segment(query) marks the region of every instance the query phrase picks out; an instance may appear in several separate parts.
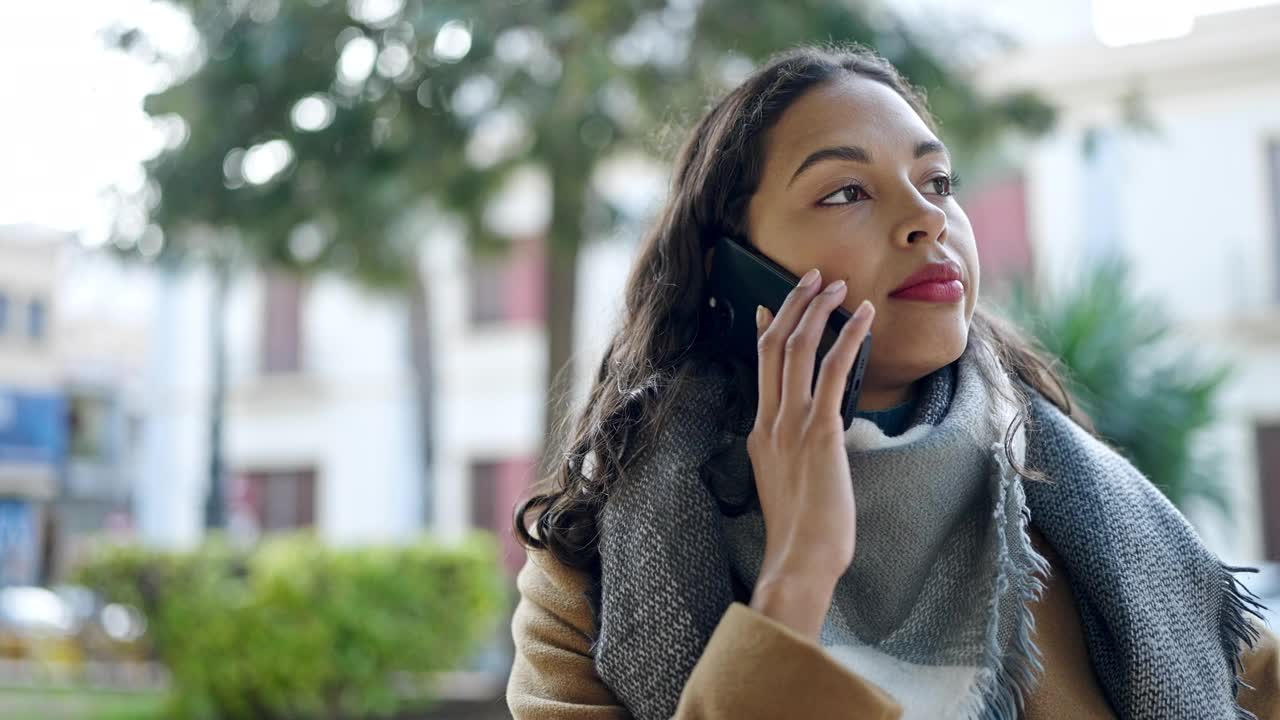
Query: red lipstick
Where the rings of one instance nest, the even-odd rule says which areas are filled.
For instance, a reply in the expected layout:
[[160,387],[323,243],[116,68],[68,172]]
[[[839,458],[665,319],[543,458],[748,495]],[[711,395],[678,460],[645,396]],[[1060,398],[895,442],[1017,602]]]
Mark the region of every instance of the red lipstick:
[[951,261],[928,263],[907,277],[889,296],[896,299],[946,303],[959,301],[965,296],[959,265]]

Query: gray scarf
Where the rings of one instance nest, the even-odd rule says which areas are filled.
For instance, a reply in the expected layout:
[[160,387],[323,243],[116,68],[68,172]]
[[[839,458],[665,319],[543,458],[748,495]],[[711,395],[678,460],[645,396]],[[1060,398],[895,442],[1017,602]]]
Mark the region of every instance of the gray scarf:
[[[1014,411],[978,372],[972,343],[961,358],[923,381],[909,431],[888,439],[869,420],[856,419],[845,436],[859,512],[855,560],[838,583],[819,639],[832,657],[891,693],[910,717],[1015,718],[1042,667],[1031,632],[1030,604],[1040,596],[1046,565],[1027,540],[1026,523],[1032,522],[1061,555],[1079,610],[1091,660],[1108,700],[1121,718],[1252,718],[1235,703],[1240,640],[1253,644],[1257,633],[1244,616],[1258,605],[1202,543],[1178,511],[1129,463],[1032,391],[1030,431],[1014,437],[1015,458],[1047,473],[1050,483],[1024,483],[1007,462],[1002,438]],[[671,718],[688,677],[723,613],[733,601],[748,602],[762,560],[764,532],[745,443],[755,408],[730,404],[735,379],[712,366],[694,372],[681,388],[672,419],[659,428],[655,450],[633,463],[624,481],[613,487],[600,517],[600,573],[588,595],[596,612],[598,632],[592,649],[598,674],[636,718]]]

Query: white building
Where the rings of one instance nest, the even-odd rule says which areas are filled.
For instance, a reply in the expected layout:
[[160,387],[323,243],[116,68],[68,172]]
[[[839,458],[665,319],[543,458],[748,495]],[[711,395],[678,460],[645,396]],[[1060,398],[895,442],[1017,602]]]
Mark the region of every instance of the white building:
[[[987,89],[1033,88],[1061,110],[1059,126],[1048,138],[1019,149],[1025,174],[1029,232],[1038,282],[1051,289],[1070,283],[1085,264],[1105,250],[1118,249],[1133,263],[1135,293],[1163,302],[1187,342],[1205,351],[1207,359],[1236,359],[1239,371],[1225,394],[1224,419],[1209,442],[1225,451],[1224,478],[1229,482],[1236,511],[1228,524],[1209,511],[1190,513],[1206,537],[1227,560],[1246,563],[1280,559],[1280,4],[1199,17],[1175,37],[1109,48],[1090,38],[1064,45],[1031,47],[990,64],[980,78]],[[1154,132],[1135,130],[1128,107],[1151,121]]]
[[[543,327],[543,259],[536,207],[545,202],[545,185],[532,188],[506,207],[521,217],[504,229],[513,235],[511,252],[500,261],[476,261],[456,228],[443,222],[424,237],[422,269],[428,290],[434,371],[433,474],[423,470],[409,341],[409,313],[404,298],[361,290],[345,280],[324,276],[303,284],[278,275],[247,273],[233,281],[225,307],[229,387],[223,452],[234,529],[249,523],[261,531],[313,526],[321,537],[336,544],[398,542],[428,530],[445,539],[457,539],[473,527],[499,535],[503,563],[512,577],[524,560],[523,551],[510,536],[511,507],[535,479],[536,455],[542,436],[546,342]],[[188,548],[202,537],[210,445],[212,281],[205,270],[167,276],[150,270],[144,280],[150,294],[143,429],[134,497],[136,524],[143,540],[159,545]],[[631,242],[619,239],[592,244],[583,254],[579,287],[577,390],[579,397],[598,361],[629,262]],[[500,631],[478,660],[479,667],[502,677],[510,661],[510,634]]]
[[[244,273],[233,282],[225,308],[229,387],[224,446],[229,502],[264,530],[313,525],[323,537],[336,543],[398,541],[427,528],[453,539],[475,526],[508,536],[512,504],[534,479],[544,400],[543,259],[536,215],[517,210],[526,228],[508,227],[517,236],[507,257],[492,262],[474,259],[454,226],[442,223],[424,238],[422,271],[427,279],[434,371],[433,478],[422,469],[409,340],[409,313],[403,297],[363,290],[344,280],[326,275],[301,284],[278,274]],[[188,546],[201,538],[208,474],[212,355],[210,326],[213,285],[208,272],[197,269],[170,276],[148,272],[152,295],[145,381],[147,404],[135,505],[138,527],[146,539],[157,544]],[[627,268],[630,244],[621,240],[594,244],[583,255],[579,293],[577,389],[580,394],[599,356],[617,292]],[[513,573],[524,559],[518,547],[504,536],[504,560]],[[520,202],[540,203],[537,187]]]
[[[422,483],[412,397],[413,379],[408,361],[405,310],[398,302],[327,277],[303,284],[286,276],[250,273],[232,281],[225,308],[228,389],[223,442],[228,500],[241,521],[250,514],[258,531],[314,526],[322,537],[337,543],[403,540],[423,526]],[[154,543],[188,547],[202,537],[208,480],[213,354],[211,327],[214,286],[208,271],[194,270],[174,275],[151,272],[148,280],[154,287],[146,378],[148,401],[136,505],[138,527],[145,538]]]
[[[440,352],[437,373],[440,400],[437,407],[436,520],[442,533],[455,534],[470,526],[493,528],[504,538],[504,562],[513,573],[523,561],[523,551],[508,538],[514,503],[536,478],[536,455],[542,440],[546,374],[543,225],[548,220],[549,188],[545,175],[536,172],[517,174],[493,221],[500,231],[514,238],[508,257],[493,262],[470,258],[463,235],[444,226],[428,240],[425,266],[433,291],[433,338]],[[634,232],[587,242],[580,255],[576,294],[573,402],[577,407],[586,393],[615,322],[635,243]],[[635,157],[604,164],[599,183],[615,193],[618,188],[653,190],[662,183],[662,169]],[[627,183],[610,182],[614,172],[628,178]]]
[[52,342],[60,384],[67,403],[68,449],[61,490],[57,500],[59,545],[55,576],[73,565],[102,531],[129,535],[135,530],[133,511],[140,445],[145,421],[143,373],[145,359],[147,318],[151,298],[145,281],[146,269],[120,263],[108,253],[86,250],[67,236],[60,246],[60,260],[55,280]]
[[49,321],[58,265],[58,235],[30,228],[8,227],[0,231],[0,585],[37,583],[42,576],[52,514],[50,504],[59,491],[59,477],[66,458],[67,431],[63,418],[67,409],[53,345],[50,340]]
[[102,253],[86,253],[65,233],[34,226],[0,227],[0,584],[45,582],[57,579],[94,534],[104,530],[129,531],[135,452],[140,421],[136,384],[142,353],[137,286],[127,281],[129,274]]

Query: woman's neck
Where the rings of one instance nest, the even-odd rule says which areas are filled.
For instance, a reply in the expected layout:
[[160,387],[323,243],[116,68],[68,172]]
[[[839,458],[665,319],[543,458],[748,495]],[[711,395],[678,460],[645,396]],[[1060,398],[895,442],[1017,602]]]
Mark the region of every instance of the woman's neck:
[[875,411],[889,409],[911,401],[914,397],[916,392],[916,382],[906,384],[884,387],[874,387],[864,384],[858,399],[856,410],[861,411]]

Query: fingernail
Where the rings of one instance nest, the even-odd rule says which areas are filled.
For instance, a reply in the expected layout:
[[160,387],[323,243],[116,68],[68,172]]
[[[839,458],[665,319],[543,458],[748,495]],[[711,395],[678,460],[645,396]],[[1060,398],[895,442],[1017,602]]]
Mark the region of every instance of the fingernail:
[[828,285],[824,292],[830,294],[834,293],[838,291],[845,286],[845,280],[837,280]]
[[756,321],[757,329],[763,329],[765,325],[767,312],[765,308],[761,305],[757,305],[756,312]]
[[801,279],[798,284],[799,287],[807,287],[817,280],[819,273],[818,269],[814,268],[807,272]]
[[869,300],[864,300],[855,311],[852,317],[854,319],[860,319],[871,311],[871,304]]

